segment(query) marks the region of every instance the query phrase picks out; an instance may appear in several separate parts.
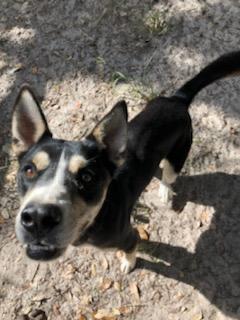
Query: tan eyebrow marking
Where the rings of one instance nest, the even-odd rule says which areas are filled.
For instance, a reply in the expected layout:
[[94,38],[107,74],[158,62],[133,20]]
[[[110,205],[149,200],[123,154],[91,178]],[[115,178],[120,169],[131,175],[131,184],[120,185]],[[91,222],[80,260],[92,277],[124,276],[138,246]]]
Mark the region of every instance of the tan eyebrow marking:
[[79,155],[73,155],[70,159],[69,163],[68,168],[69,171],[74,174],[77,173],[80,168],[84,168],[87,164],[87,161],[83,156]]
[[38,152],[33,158],[32,161],[35,165],[38,171],[40,171],[46,169],[47,167],[50,163],[50,158],[47,152],[43,151]]

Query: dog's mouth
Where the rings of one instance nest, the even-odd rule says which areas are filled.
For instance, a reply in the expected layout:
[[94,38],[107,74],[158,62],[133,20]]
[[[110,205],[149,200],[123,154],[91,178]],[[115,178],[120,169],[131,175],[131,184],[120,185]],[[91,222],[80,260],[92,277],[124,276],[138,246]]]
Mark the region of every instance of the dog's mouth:
[[34,260],[38,260],[45,261],[51,260],[57,258],[63,253],[64,249],[62,248],[58,248],[52,245],[34,244],[28,244],[26,247],[26,253],[28,257]]

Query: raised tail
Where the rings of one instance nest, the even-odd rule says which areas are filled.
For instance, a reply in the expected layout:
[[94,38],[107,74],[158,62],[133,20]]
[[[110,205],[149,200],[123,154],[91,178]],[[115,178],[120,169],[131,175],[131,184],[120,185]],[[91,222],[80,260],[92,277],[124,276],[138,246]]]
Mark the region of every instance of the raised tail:
[[235,51],[237,52],[232,52],[224,55],[219,58],[208,65],[193,78],[182,86],[181,88],[177,90],[174,96],[180,97],[190,104],[193,99],[198,92],[202,89],[215,81],[226,77],[235,75],[240,74],[240,51]]

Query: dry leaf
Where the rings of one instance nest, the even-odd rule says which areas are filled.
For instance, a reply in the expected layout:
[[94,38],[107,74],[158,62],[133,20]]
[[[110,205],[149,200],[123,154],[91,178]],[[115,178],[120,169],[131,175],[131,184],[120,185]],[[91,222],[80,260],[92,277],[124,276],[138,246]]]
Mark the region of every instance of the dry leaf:
[[111,279],[107,278],[103,278],[101,283],[100,288],[102,291],[105,291],[109,289],[112,285],[113,281]]
[[89,295],[84,295],[81,300],[81,304],[84,305],[89,305],[92,301],[92,297]]
[[139,274],[140,279],[141,278],[145,278],[149,273],[149,271],[147,270],[141,270]]
[[36,67],[32,67],[32,74],[38,74],[38,68]]
[[96,270],[96,266],[94,262],[91,266],[91,276],[94,277],[95,277],[97,273]]
[[97,318],[94,317],[94,319],[108,320],[117,320],[117,317],[113,316],[103,316],[105,317]]
[[11,182],[11,181],[15,180],[15,173],[13,172],[6,174],[5,179],[7,182]]
[[134,282],[132,283],[130,283],[130,291],[135,301],[138,302],[140,301],[140,298],[139,289],[136,283]]
[[31,311],[32,310],[32,306],[26,306],[22,308],[21,311],[23,314],[29,314]]
[[42,301],[50,298],[51,296],[46,295],[46,293],[40,293],[36,295],[37,296],[32,297],[32,301],[36,302],[39,301],[41,302]]
[[78,319],[79,320],[87,320],[87,319],[84,315],[80,315]]
[[71,279],[74,275],[74,274],[76,271],[76,269],[73,265],[69,264],[66,266],[66,271],[65,271],[63,276],[64,276],[65,279]]
[[116,250],[116,257],[120,260],[123,258],[124,254],[122,250],[118,250],[117,252]]
[[80,101],[77,101],[75,104],[75,108],[79,108],[77,109],[81,108],[82,105]]
[[141,239],[143,240],[147,240],[149,239],[149,235],[147,231],[145,229],[143,225],[138,225],[137,228],[137,230]]
[[60,310],[59,312],[60,307],[59,304],[54,304],[53,307],[53,312],[55,316],[59,316],[60,314]]
[[104,271],[108,270],[109,266],[108,259],[107,261],[106,257],[103,257],[101,261],[101,263],[103,270],[106,270]]
[[133,309],[131,307],[127,306],[121,306],[119,309],[120,313],[124,315],[128,315],[128,314],[132,313]]
[[183,299],[184,297],[183,293],[179,292],[176,294],[176,299],[179,300]]
[[202,224],[207,224],[209,220],[209,214],[206,210],[202,212],[200,218]]
[[120,315],[120,311],[118,309],[114,308],[111,309],[110,310],[108,309],[100,309],[95,313],[93,315],[94,319],[109,320],[113,320],[117,319],[117,317],[115,317]]
[[201,312],[197,314],[192,317],[192,320],[199,320],[203,319],[203,316]]
[[2,216],[0,214],[0,224],[3,224],[4,222],[4,220]]
[[237,129],[232,127],[230,129],[230,134],[233,135],[237,135],[238,133]]
[[115,290],[120,291],[121,289],[121,284],[119,282],[115,281],[113,286]]
[[15,65],[13,69],[13,72],[17,72],[23,69],[24,68],[23,64],[19,63]]

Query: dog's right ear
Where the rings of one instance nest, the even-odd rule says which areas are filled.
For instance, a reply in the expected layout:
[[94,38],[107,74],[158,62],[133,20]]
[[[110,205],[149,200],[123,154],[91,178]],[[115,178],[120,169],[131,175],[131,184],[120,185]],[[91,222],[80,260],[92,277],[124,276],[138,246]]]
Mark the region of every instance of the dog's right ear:
[[112,109],[95,127],[89,137],[94,139],[97,142],[101,149],[105,149],[107,153],[109,160],[117,166],[119,166],[124,163],[126,155],[127,141],[127,121],[128,115],[127,110],[127,106],[125,101],[119,101]]
[[12,145],[15,155],[19,156],[28,150],[32,145],[36,143],[44,136],[52,136],[50,132],[45,118],[38,102],[35,96],[30,88],[24,85],[20,91],[15,103],[13,111],[12,122]]

